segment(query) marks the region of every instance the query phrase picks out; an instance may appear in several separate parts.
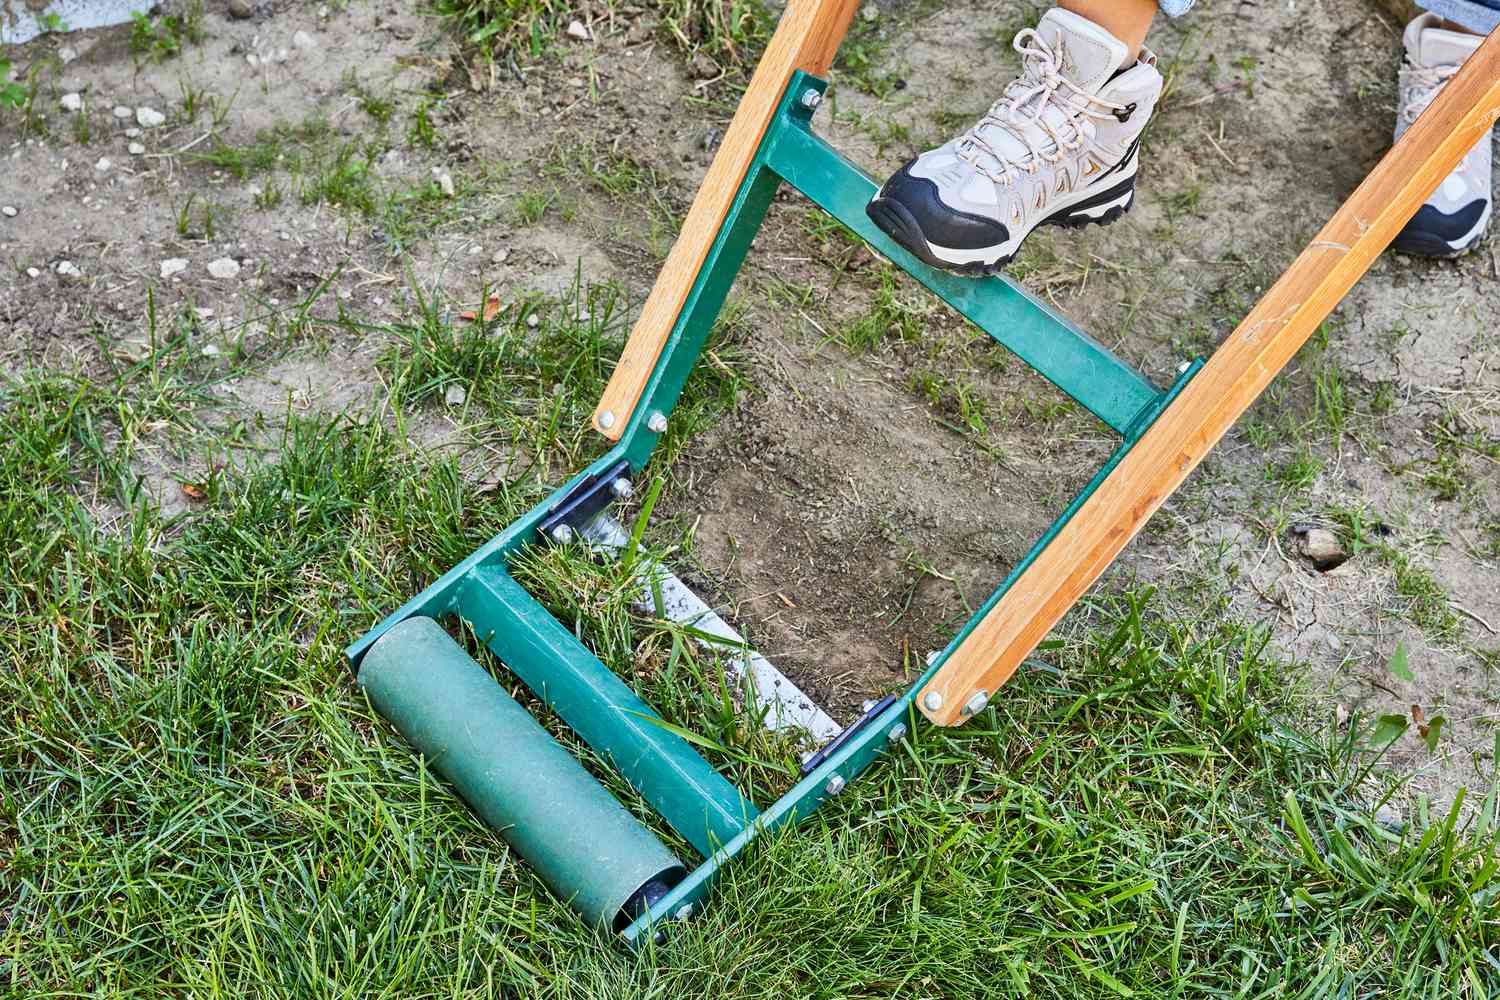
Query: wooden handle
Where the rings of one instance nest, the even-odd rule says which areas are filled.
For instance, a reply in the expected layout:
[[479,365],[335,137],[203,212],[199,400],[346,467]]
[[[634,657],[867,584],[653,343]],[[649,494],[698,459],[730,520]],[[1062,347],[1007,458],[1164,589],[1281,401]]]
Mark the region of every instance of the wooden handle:
[[593,417],[594,428],[611,440],[619,440],[649,379],[777,107],[788,80],[796,70],[825,77],[858,6],[858,0],[791,0],[765,53],[757,67],[729,127],[697,193],[687,217],[637,321]]
[[917,698],[919,707],[932,722],[945,726],[963,723],[979,692],[992,696],[1263,390],[1469,150],[1488,136],[1500,113],[1500,32],[1493,32],[1180,394],[947,660]]

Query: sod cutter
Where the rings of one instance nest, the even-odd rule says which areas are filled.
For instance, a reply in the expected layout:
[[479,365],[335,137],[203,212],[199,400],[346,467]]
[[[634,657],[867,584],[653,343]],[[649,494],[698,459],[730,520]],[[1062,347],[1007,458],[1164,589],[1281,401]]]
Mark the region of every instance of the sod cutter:
[[[791,0],[742,100],[594,415],[594,427],[612,443],[608,452],[350,646],[345,653],[374,706],[585,921],[612,929],[636,947],[696,913],[719,872],[760,835],[808,816],[908,733],[919,718],[952,727],[975,715],[1283,367],[1447,174],[1500,117],[1500,35],[1491,35],[1210,359],[1183,363],[1173,384],[1159,388],[1020,286],[1004,277],[962,278],[927,267],[888,238],[864,214],[877,185],[811,130],[830,66],[858,0]],[[522,548],[588,538],[606,542],[614,526],[609,511],[647,464],[776,191],[784,183],[794,188],[1098,417],[1120,440],[1107,462],[912,687],[873,706],[845,730],[775,693],[776,721],[805,726],[822,744],[793,788],[761,812],[538,602],[507,571]],[[621,775],[699,855],[688,866],[622,806],[437,624],[449,615],[463,619],[506,668]]]

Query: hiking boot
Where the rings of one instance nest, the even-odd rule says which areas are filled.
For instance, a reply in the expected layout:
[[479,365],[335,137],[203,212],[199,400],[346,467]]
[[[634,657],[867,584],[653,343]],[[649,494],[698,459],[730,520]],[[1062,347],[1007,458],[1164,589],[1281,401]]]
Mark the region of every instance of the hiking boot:
[[[1489,134],[1473,148],[1394,239],[1391,247],[1402,252],[1431,257],[1458,257],[1472,248],[1485,233],[1492,211],[1492,148]],[[1394,136],[1399,139],[1483,40],[1480,36],[1442,29],[1439,16],[1424,13],[1409,24],[1404,33],[1405,60],[1399,76],[1399,102]]]
[[1054,7],[1034,29],[1025,29],[1015,37],[1014,48],[1022,55],[1023,71],[977,124],[957,138],[910,161],[888,180],[867,207],[868,216],[897,242],[930,265],[969,274],[993,274],[1012,259],[1027,236],[1040,224],[1074,226],[1111,223],[1132,205],[1140,137],[1164,86],[1154,55],[1143,50],[1140,59],[1129,63],[1127,46],[1098,25],[1072,12]]

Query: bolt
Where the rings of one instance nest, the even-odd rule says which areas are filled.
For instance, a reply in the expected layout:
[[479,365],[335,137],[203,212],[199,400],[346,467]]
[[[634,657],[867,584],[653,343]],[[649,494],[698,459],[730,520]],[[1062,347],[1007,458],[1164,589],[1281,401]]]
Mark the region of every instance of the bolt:
[[694,907],[692,903],[687,903],[676,910],[674,914],[675,919],[679,921],[686,921],[694,914]]
[[621,500],[625,500],[629,498],[633,495],[633,483],[627,478],[621,477],[614,480],[610,488],[614,497]]
[[574,538],[574,533],[571,527],[566,524],[559,524],[551,530],[550,535],[553,540],[559,544],[568,544],[572,542]]
[[654,412],[649,417],[647,423],[647,429],[653,433],[662,434],[667,430],[668,422],[666,416],[659,412]]
[[988,699],[988,693],[982,689],[974,693],[965,704],[960,713],[965,716],[971,716],[976,714],[982,710],[986,706]]
[[907,733],[907,726],[903,723],[898,723],[886,733],[886,739],[888,744],[893,745],[900,743]]
[[833,796],[837,795],[843,791],[847,783],[843,776],[835,774],[829,780],[825,787],[825,791],[828,795]]
[[611,429],[615,422],[615,416],[612,411],[607,410],[600,413],[597,418],[597,422],[600,427],[606,430]]
[[822,98],[822,94],[815,89],[809,88],[803,92],[800,98],[800,102],[804,108],[811,110],[815,109],[821,104]]
[[944,703],[944,699],[941,693],[934,691],[929,691],[923,698],[923,706],[929,711],[937,711],[941,709]]

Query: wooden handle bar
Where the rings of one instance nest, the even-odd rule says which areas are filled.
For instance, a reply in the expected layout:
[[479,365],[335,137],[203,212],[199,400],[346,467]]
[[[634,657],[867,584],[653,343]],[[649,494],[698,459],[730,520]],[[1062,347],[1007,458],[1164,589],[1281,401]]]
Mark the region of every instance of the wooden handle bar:
[[640,398],[756,152],[791,75],[798,70],[825,77],[858,6],[858,0],[791,0],[754,74],[699,189],[682,228],[635,325],[593,417],[594,428],[613,441],[620,438]]
[[1258,396],[1472,146],[1488,137],[1500,113],[1500,32],[1494,31],[1178,396],[940,668],[916,700],[923,713],[938,726],[961,724],[984,697],[992,696]]

